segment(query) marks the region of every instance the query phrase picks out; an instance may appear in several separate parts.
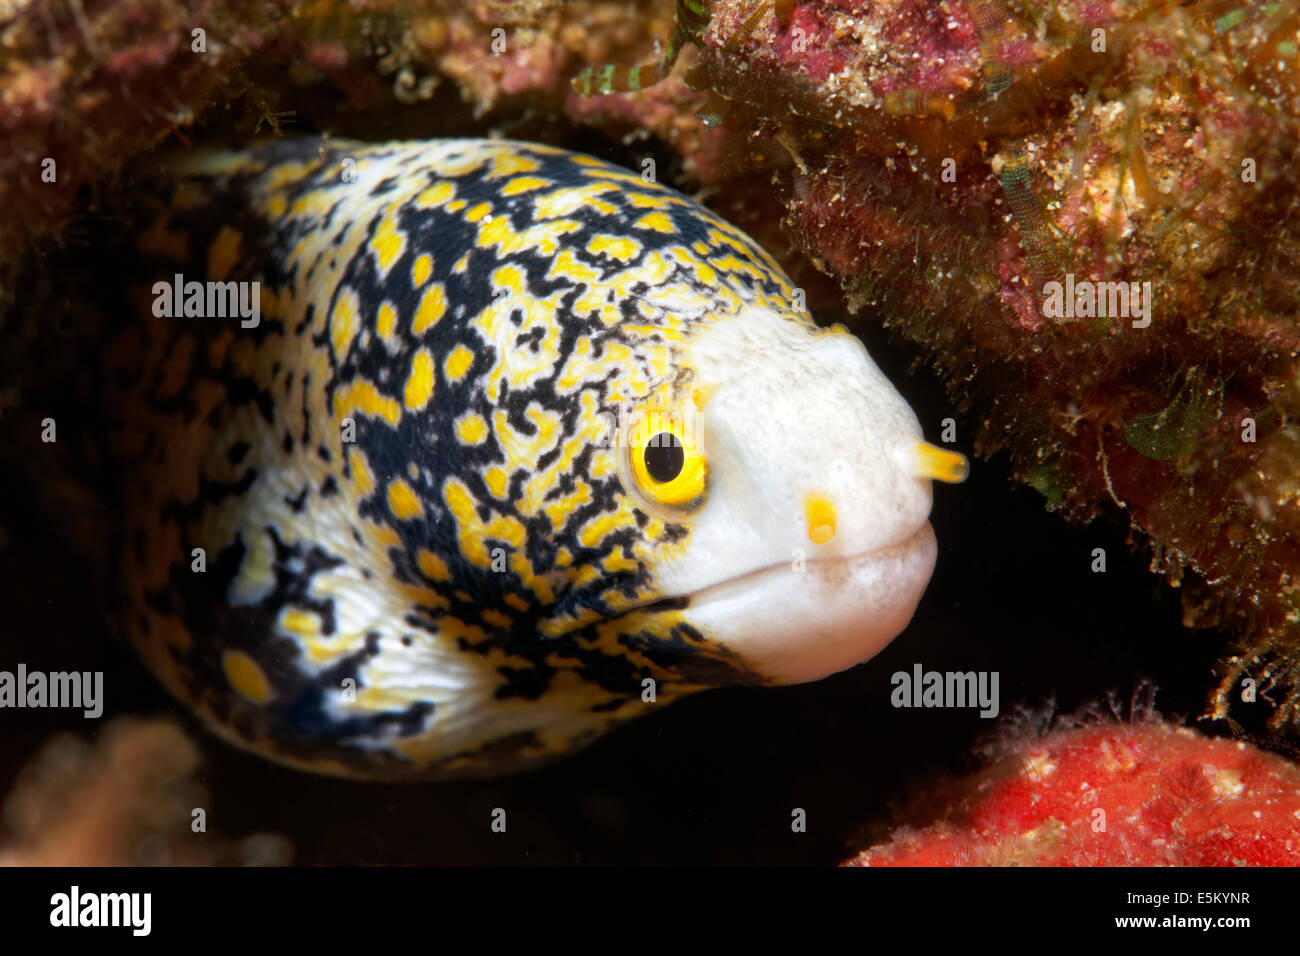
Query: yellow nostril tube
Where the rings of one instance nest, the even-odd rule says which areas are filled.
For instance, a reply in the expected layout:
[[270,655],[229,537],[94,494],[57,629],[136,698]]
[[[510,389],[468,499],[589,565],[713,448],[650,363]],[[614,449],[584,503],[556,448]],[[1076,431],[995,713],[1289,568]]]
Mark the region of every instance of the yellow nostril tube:
[[805,513],[808,539],[814,544],[823,545],[831,541],[836,532],[836,510],[829,498],[820,494],[810,494],[805,497]]
[[962,454],[919,441],[914,448],[915,476],[951,483],[959,483],[965,480],[969,473],[969,465],[967,460]]

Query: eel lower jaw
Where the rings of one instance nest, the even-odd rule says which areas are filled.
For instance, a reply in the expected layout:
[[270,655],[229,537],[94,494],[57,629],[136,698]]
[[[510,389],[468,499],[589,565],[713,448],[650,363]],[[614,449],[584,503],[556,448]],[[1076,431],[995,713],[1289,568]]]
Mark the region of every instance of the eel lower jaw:
[[872,657],[907,626],[932,573],[938,546],[929,521],[894,545],[844,556],[831,556],[771,566],[692,593],[687,616],[709,639],[734,652],[747,666],[772,684],[790,684],[816,680],[856,665]]

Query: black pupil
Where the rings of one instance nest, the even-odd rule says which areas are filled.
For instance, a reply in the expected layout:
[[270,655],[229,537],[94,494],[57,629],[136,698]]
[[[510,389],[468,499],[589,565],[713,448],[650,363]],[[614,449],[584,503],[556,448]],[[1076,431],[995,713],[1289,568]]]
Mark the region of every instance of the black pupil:
[[684,466],[684,450],[677,436],[669,432],[660,432],[651,438],[644,451],[645,467],[650,476],[658,483],[668,483],[679,476]]

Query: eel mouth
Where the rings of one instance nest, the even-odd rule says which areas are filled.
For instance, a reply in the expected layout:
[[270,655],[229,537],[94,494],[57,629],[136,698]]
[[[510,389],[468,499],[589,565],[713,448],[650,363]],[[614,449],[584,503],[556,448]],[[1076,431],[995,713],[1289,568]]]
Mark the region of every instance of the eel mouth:
[[[608,620],[671,611],[680,615],[732,663],[713,673],[707,669],[697,674],[701,683],[747,683],[790,684],[816,680],[870,659],[907,626],[933,571],[938,545],[931,524],[927,521],[894,543],[849,555],[831,555],[756,569],[693,592],[661,597],[625,609]],[[555,636],[573,629],[552,627],[547,635]]]
[[907,626],[931,575],[937,554],[937,543],[929,521],[895,543],[867,551],[769,566],[690,593],[686,613],[693,625],[744,660],[747,665],[773,683],[796,683],[819,679],[871,658]]
[[711,600],[725,600],[734,589],[761,588],[767,583],[787,575],[810,574],[832,585],[838,579],[847,583],[854,569],[869,565],[882,566],[897,562],[922,545],[927,537],[933,541],[934,535],[932,527],[928,521],[894,543],[869,550],[843,555],[834,555],[806,559],[802,565],[803,570],[796,570],[794,561],[771,565],[720,582],[687,595],[691,607],[699,607]]

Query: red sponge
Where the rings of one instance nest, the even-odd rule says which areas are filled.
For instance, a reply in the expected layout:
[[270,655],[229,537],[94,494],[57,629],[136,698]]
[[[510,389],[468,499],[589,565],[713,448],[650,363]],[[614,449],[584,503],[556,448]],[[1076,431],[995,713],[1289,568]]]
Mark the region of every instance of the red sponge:
[[1139,865],[1219,866],[1238,865],[1300,865],[1300,766],[1245,742],[1209,738],[1191,730],[1153,722],[1133,725],[1106,724],[1073,729],[1018,743],[1009,757],[970,781],[943,817],[922,829],[900,827],[889,842],[868,848],[843,864],[849,866],[983,865],[1096,866]]

